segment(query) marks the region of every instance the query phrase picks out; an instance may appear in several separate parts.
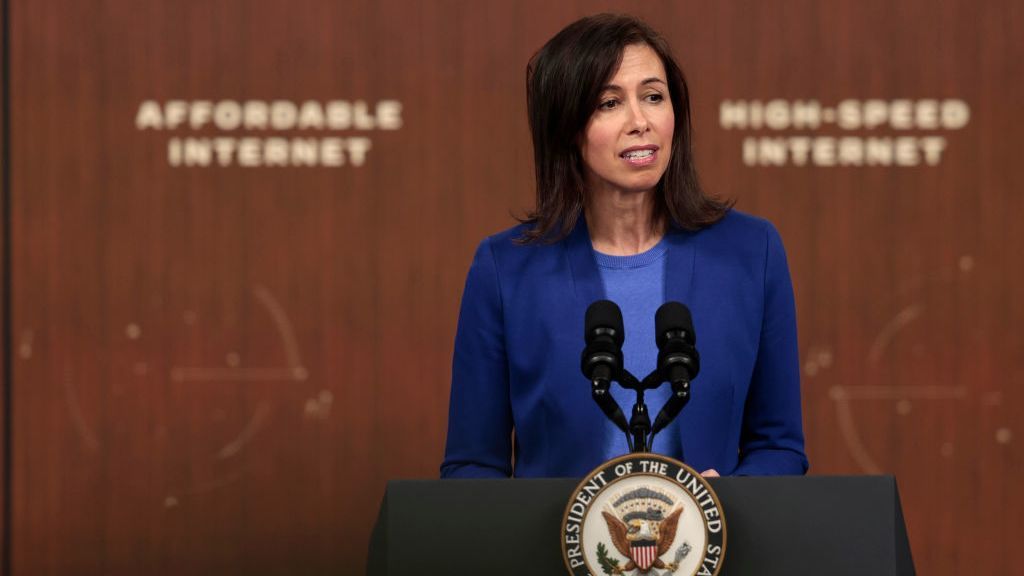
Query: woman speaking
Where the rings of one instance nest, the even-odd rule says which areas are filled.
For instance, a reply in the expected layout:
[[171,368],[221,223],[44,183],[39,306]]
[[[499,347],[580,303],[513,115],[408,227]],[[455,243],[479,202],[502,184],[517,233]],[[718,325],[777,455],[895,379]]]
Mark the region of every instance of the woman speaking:
[[[794,299],[784,248],[772,224],[736,211],[701,191],[693,161],[688,88],[666,42],[644,23],[630,16],[600,15],[579,20],[559,32],[532,58],[527,71],[527,99],[536,170],[536,208],[522,224],[484,240],[477,250],[466,280],[455,345],[447,447],[440,474],[444,477],[581,477],[603,461],[628,452],[626,438],[591,399],[590,382],[579,371],[584,315],[591,302],[609,298],[621,307],[626,337],[623,346],[625,368],[635,375],[647,374],[657,363],[654,314],[664,301],[680,301],[691,309],[701,360],[690,403],[654,440],[653,451],[680,459],[685,449],[686,464],[709,475],[804,474],[807,468],[802,429]],[[651,410],[658,410],[671,392],[666,385],[645,395]],[[612,387],[619,406],[632,406],[634,392]]]

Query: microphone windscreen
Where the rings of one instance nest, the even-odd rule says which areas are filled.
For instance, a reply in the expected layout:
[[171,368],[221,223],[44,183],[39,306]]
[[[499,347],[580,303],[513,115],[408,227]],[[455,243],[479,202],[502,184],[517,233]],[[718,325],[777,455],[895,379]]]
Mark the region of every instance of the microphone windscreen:
[[691,314],[688,308],[682,303],[671,301],[665,303],[657,310],[655,318],[656,340],[658,348],[663,348],[667,340],[667,333],[671,331],[684,331],[684,338],[687,343],[695,346],[695,336]]
[[584,340],[589,344],[595,336],[596,329],[610,329],[612,337],[617,346],[621,346],[624,340],[623,320],[621,310],[614,302],[607,300],[599,300],[594,302],[588,307],[585,317],[585,329]]

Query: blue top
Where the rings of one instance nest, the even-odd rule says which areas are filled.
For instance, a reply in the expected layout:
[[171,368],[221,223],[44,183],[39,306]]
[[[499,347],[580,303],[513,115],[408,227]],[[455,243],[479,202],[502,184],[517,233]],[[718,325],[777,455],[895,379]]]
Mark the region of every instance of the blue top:
[[[622,312],[625,337],[622,348],[625,369],[641,380],[656,367],[658,352],[655,335],[655,314],[659,306],[664,303],[664,272],[668,242],[663,238],[657,245],[640,254],[627,256],[614,256],[595,251],[594,254],[606,297],[617,304]],[[625,434],[609,421],[605,421],[604,458],[609,459],[629,453]],[[645,403],[653,419],[669,396],[670,388],[666,383],[659,388],[645,392]],[[613,384],[610,392],[628,419],[636,399],[636,393]],[[664,439],[655,437],[659,449],[669,449]],[[678,446],[672,446],[670,451],[679,452]],[[669,435],[664,437],[672,441],[674,436]]]
[[[522,225],[485,239],[478,248],[467,278],[456,335],[447,444],[441,471],[443,477],[509,477],[582,477],[605,459],[606,418],[591,397],[589,383],[580,371],[585,310],[591,302],[607,297],[583,218],[570,235],[558,243],[521,245],[512,241],[523,234]],[[667,438],[685,447],[686,463],[699,471],[713,467],[723,474],[803,474],[807,469],[802,430],[795,312],[791,282],[782,241],[771,223],[733,210],[715,225],[696,232],[673,229],[666,236],[664,299],[680,301],[691,308],[702,369],[692,385],[692,398],[676,420],[655,438],[654,451],[678,458]]]

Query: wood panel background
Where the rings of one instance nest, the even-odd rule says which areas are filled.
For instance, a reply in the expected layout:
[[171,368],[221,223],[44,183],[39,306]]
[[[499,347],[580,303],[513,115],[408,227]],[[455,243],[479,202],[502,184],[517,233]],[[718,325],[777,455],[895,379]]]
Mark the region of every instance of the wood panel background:
[[[325,1],[95,2],[9,0],[10,122],[10,279],[9,406],[11,453],[10,574],[362,574],[369,532],[387,478],[435,478],[443,450],[453,336],[462,284],[475,244],[508,225],[532,200],[532,169],[523,89],[526,60],[547,38],[579,15],[628,10],[655,24],[669,39],[691,82],[698,164],[707,187],[776,222],[786,243],[797,295],[808,449],[814,474],[894,473],[898,477],[917,567],[921,574],[1013,574],[1024,554],[1011,540],[1023,531],[1022,413],[1024,294],[1021,165],[1024,13],[1013,0],[772,2]],[[400,100],[402,129],[365,132],[373,144],[363,166],[258,168],[169,166],[168,138],[219,135],[211,130],[136,130],[135,115],[142,101],[193,100]],[[776,100],[960,99],[970,105],[971,119],[963,129],[941,132],[948,144],[937,167],[748,167],[740,154],[744,138],[777,135],[768,130],[726,130],[718,120],[722,100]],[[854,136],[901,136],[883,127]],[[845,135],[828,127],[811,135]]]
[[0,394],[0,459],[3,468],[0,472],[0,572],[7,574],[9,567],[9,503],[10,491],[9,476],[10,466],[9,435],[8,400],[11,389],[10,367],[9,322],[10,293],[8,268],[10,263],[9,252],[9,196],[8,127],[9,101],[7,97],[9,42],[7,20],[8,0],[0,0],[0,374],[3,380]]

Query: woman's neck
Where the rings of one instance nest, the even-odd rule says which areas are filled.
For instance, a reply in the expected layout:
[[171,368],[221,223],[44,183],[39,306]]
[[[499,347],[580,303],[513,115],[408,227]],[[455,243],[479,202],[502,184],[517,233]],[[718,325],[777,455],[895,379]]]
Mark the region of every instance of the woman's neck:
[[599,194],[589,195],[585,208],[585,216],[592,245],[595,250],[605,254],[621,256],[640,254],[654,247],[664,237],[664,225],[661,219],[655,219],[654,191],[638,193],[628,193],[605,191]]

